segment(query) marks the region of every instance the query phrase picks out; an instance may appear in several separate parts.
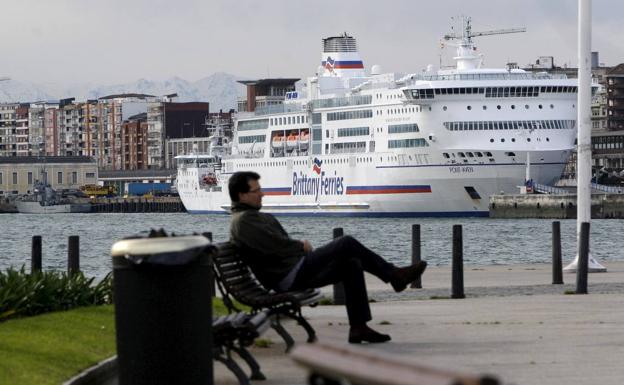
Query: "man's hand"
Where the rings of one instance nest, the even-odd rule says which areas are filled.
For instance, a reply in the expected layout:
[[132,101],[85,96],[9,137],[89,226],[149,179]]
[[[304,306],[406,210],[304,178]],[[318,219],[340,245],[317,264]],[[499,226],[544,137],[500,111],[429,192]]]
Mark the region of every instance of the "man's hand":
[[309,252],[313,251],[313,248],[311,244],[308,240],[303,240],[301,241],[303,244],[304,252],[308,253]]

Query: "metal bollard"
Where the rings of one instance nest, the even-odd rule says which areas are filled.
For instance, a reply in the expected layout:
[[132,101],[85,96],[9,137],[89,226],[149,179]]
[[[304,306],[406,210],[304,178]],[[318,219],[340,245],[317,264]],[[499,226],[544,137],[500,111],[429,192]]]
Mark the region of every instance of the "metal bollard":
[[[209,285],[210,297],[212,298],[216,296],[216,283],[214,274],[209,275]],[[213,241],[213,236],[212,232],[203,232],[202,235],[203,236],[208,239],[211,244]]]
[[38,235],[32,237],[31,263],[31,274],[42,271],[42,237]]
[[[346,303],[344,288],[344,286],[341,282],[333,285],[333,301],[335,305],[345,305]],[[335,239],[340,237],[344,235],[343,228],[333,228],[333,238]]]
[[74,275],[80,271],[79,254],[79,236],[69,236],[68,243],[68,275]]
[[564,284],[563,277],[562,262],[561,243],[560,222],[555,220],[552,224],[552,284]]
[[454,225],[453,227],[452,272],[452,298],[457,299],[465,298],[463,276],[463,250],[462,225]]
[[587,222],[583,222],[581,225],[580,239],[579,250],[579,256],[577,268],[577,274],[576,281],[577,285],[576,290],[576,294],[588,294],[588,265],[589,243],[589,236],[590,224]]
[[[415,223],[412,227],[412,264],[415,264],[421,261],[421,250],[420,229],[420,225]],[[411,283],[410,288],[422,288],[422,279],[420,275],[415,281]]]

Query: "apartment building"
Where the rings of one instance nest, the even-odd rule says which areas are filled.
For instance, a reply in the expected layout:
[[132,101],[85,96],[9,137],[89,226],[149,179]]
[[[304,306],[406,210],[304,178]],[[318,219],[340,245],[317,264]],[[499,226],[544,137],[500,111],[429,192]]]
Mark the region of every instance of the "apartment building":
[[19,104],[12,103],[0,104],[0,156],[17,156],[16,124],[16,111],[19,106]]
[[122,148],[122,170],[136,170],[147,169],[148,164],[147,141],[148,135],[147,112],[132,116],[123,122],[121,130]]
[[178,103],[172,102],[161,102],[150,104],[147,115],[148,129],[148,167],[156,169],[167,167],[166,148],[167,141],[188,138],[206,138],[209,134],[206,128],[206,122],[209,117],[209,103],[201,102]]

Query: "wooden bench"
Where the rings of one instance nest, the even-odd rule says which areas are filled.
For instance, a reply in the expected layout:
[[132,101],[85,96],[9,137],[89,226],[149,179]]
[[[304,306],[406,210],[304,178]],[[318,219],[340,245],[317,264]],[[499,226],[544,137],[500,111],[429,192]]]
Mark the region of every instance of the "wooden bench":
[[281,324],[279,319],[286,317],[296,320],[305,330],[308,337],[307,341],[312,342],[316,340],[316,335],[314,330],[301,313],[301,308],[306,305],[315,306],[322,297],[320,290],[316,289],[278,293],[267,289],[258,281],[249,267],[244,261],[233,244],[229,242],[217,243],[218,251],[213,260],[213,264],[217,285],[223,297],[223,302],[230,312],[237,312],[241,310],[235,305],[236,301],[251,308],[252,314],[267,310],[272,320],[271,327],[285,340],[288,350],[294,346],[294,340]]
[[324,343],[317,343],[299,346],[291,354],[292,359],[310,371],[309,384],[339,385],[347,383],[351,385],[498,385],[500,381],[490,376],[472,376],[415,364],[387,355],[376,354],[367,350],[335,345]]
[[[237,378],[240,385],[249,385],[251,380],[262,380],[267,379],[261,371],[258,363],[253,357],[246,347],[253,344],[254,340],[264,333],[270,325],[270,317],[267,311],[263,311],[252,315],[244,312],[232,313],[226,316],[222,316],[214,319],[212,324],[213,346],[213,359],[223,363]],[[251,373],[248,377],[243,370],[232,357],[232,352],[234,352],[250,367]]]

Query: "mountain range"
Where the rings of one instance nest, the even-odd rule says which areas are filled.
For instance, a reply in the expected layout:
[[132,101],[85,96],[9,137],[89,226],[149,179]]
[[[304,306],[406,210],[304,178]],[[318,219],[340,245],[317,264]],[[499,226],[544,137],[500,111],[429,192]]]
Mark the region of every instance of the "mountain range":
[[129,93],[139,93],[160,96],[174,93],[178,94],[177,102],[189,102],[193,101],[210,102],[210,112],[226,111],[237,108],[237,98],[243,96],[245,87],[236,81],[244,79],[231,74],[223,73],[216,73],[193,82],[178,77],[174,77],[161,81],[154,81],[143,79],[128,83],[112,85],[100,85],[93,83],[78,84],[71,86],[66,86],[50,83],[37,84],[18,80],[9,80],[0,82],[0,102],[6,103],[23,102],[50,101],[74,97],[78,102],[114,94]]

